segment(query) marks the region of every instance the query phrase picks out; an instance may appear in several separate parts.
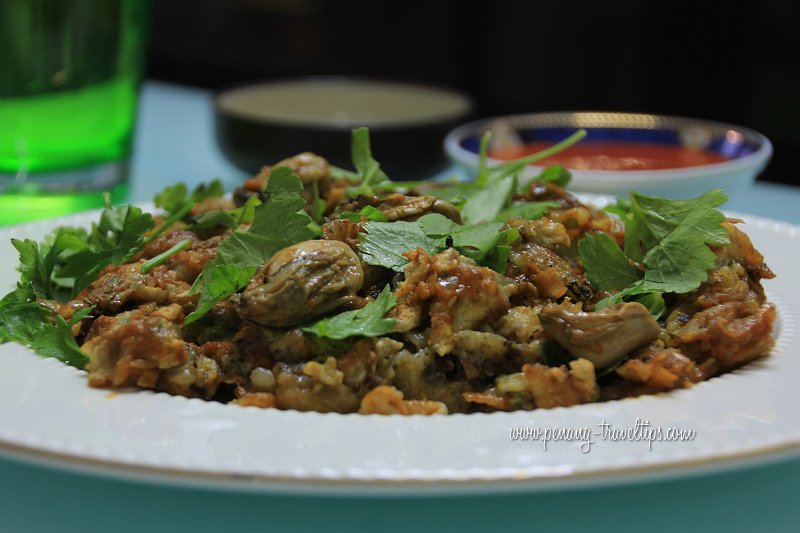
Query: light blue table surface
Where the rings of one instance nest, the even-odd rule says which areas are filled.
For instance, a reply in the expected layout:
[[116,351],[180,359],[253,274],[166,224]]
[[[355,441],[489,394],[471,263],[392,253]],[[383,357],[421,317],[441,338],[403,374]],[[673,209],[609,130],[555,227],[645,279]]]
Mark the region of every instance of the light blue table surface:
[[[800,459],[716,474],[596,489],[461,497],[331,498],[225,492],[170,487],[87,476],[0,459],[0,532],[57,531],[215,531],[330,530],[353,531],[438,530],[483,531],[592,529],[626,531],[737,530],[800,531]],[[143,89],[133,168],[131,196],[134,201],[148,200],[168,182],[182,180],[189,184],[219,176],[230,189],[245,176],[222,159],[214,141],[212,112],[209,92],[158,83],[146,83]],[[726,208],[800,224],[800,188],[758,182],[749,193],[733,200]]]

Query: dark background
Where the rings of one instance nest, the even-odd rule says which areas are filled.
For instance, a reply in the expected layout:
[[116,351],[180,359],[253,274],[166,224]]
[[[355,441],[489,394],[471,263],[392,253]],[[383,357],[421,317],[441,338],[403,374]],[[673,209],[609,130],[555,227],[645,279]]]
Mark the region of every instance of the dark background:
[[213,89],[240,82],[278,77],[316,75],[369,75],[442,84],[461,89],[477,98],[479,116],[553,110],[609,110],[650,112],[715,119],[751,127],[769,136],[776,151],[762,178],[800,185],[800,175],[792,158],[800,149],[800,2],[765,0],[749,3],[655,2],[636,0],[598,2],[497,0],[488,2],[445,0],[412,1],[254,0],[172,0],[153,3],[148,65],[149,78]]

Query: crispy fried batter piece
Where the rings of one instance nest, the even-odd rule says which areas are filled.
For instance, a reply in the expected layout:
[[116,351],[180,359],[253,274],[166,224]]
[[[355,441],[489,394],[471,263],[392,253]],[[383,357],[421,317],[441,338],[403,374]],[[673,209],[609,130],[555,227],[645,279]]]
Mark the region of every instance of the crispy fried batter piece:
[[262,392],[251,392],[245,393],[242,396],[231,401],[232,404],[248,407],[249,406],[263,408],[270,408],[275,407],[275,399],[274,394]]
[[583,268],[577,265],[577,253],[569,230],[562,223],[547,217],[532,221],[521,218],[513,218],[507,222],[507,226],[519,230],[521,239],[514,244],[506,268],[506,275],[515,278],[525,277],[535,286],[540,297],[555,300],[568,295],[577,300],[588,300],[594,295],[583,275]]
[[97,279],[79,294],[76,299],[90,305],[94,305],[97,313],[116,313],[128,306],[149,303],[161,305],[178,304],[187,311],[192,311],[196,299],[187,295],[191,285],[179,278],[175,270],[171,270],[165,265],[158,266],[145,275],[141,273],[141,262],[121,265],[110,265],[101,272]]
[[578,359],[569,363],[569,367],[563,365],[559,367],[550,367],[540,364],[524,365],[523,371],[528,380],[530,388],[536,407],[543,408],[563,407],[596,401],[599,396],[599,391],[595,376],[594,367],[590,361],[583,359]]
[[183,340],[179,326],[173,321],[176,317],[182,320],[182,312],[179,306],[175,305],[160,309],[152,310],[146,308],[120,314],[115,317],[99,317],[94,323],[82,348],[91,357],[86,369],[89,374],[89,385],[97,387],[111,386],[116,387],[134,386],[164,391],[178,395],[210,399],[215,393],[221,377],[219,367],[214,360],[200,352],[196,346]]
[[426,415],[443,414],[449,414],[446,405],[438,401],[422,400],[404,400],[404,394],[393,386],[378,386],[363,397],[359,411],[360,414],[379,414],[384,415],[399,414],[403,415],[420,414]]
[[293,409],[301,411],[334,412],[347,413],[358,411],[360,399],[348,386],[343,383],[343,374],[337,367],[336,360],[331,357],[323,364],[313,361],[304,364],[290,365],[279,363],[273,368],[276,378],[275,406],[282,409]]
[[463,257],[454,249],[448,249],[431,257],[425,251],[418,249],[407,254],[409,262],[405,269],[405,279],[395,292],[399,303],[390,315],[397,319],[396,330],[401,332],[410,330],[420,325],[426,318],[430,316],[431,331],[428,339],[431,346],[440,356],[450,353],[455,345],[455,333],[463,330],[474,329],[481,324],[496,320],[510,308],[509,298],[517,292],[516,282],[488,268],[478,266],[470,259]]
[[604,387],[601,392],[601,399],[606,400],[650,394],[688,387],[706,378],[704,374],[692,360],[673,348],[664,347],[663,343],[657,342],[635,351],[631,358],[615,369],[614,373],[625,381],[610,384]]
[[[756,289],[747,269],[737,262],[733,262],[728,266],[723,266],[710,274],[708,281],[695,291],[681,297],[679,303],[667,319],[666,328],[671,333],[670,344],[700,363],[708,357],[715,359],[714,367],[721,371],[732,369],[768,354],[774,345],[773,327],[776,316],[775,305],[765,302],[760,286]],[[755,271],[764,274],[763,270],[754,265]]]

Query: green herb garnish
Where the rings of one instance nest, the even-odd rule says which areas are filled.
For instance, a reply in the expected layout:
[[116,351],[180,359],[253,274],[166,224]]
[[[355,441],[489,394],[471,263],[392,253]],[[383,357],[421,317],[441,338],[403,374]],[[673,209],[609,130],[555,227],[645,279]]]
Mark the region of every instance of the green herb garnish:
[[[207,263],[192,287],[190,294],[200,293],[200,299],[196,310],[186,317],[185,323],[189,324],[200,318],[216,304],[244,287],[260,265],[267,261],[276,252],[286,247],[314,237],[314,232],[308,227],[312,220],[303,210],[305,202],[301,194],[303,190],[302,181],[287,167],[278,167],[272,170],[266,189],[267,200],[255,208],[251,226],[245,231],[235,231],[220,244],[215,258]],[[224,268],[215,274],[220,267]]]
[[349,197],[356,197],[360,195],[369,196],[375,196],[374,186],[391,181],[381,168],[379,163],[374,159],[372,155],[368,128],[363,127],[352,130],[351,149],[351,158],[356,170],[354,178],[358,180],[360,184],[356,187],[347,189]]
[[388,220],[385,214],[381,210],[369,205],[362,208],[359,212],[345,211],[340,211],[336,213],[336,218],[345,219],[354,222],[360,222],[362,218],[368,221],[386,222]]
[[195,203],[200,202],[209,198],[218,197],[224,195],[224,188],[221,180],[216,179],[208,183],[202,183],[193,189],[192,194],[187,194],[187,186],[181,182],[165,187],[160,193],[156,194],[153,201],[156,206],[161,208],[170,213],[176,213],[187,203]]
[[[142,212],[140,208],[128,205],[116,207],[107,206],[102,212],[99,223],[93,225],[87,237],[86,245],[83,249],[65,257],[62,265],[55,274],[57,278],[73,278],[72,295],[76,295],[88,285],[107,265],[128,262],[150,239],[146,240],[144,234],[155,226],[150,214]],[[167,228],[162,224],[162,231]]]
[[440,214],[428,214],[413,222],[400,221],[394,222],[369,222],[364,225],[365,233],[359,234],[359,246],[365,263],[381,266],[400,272],[407,262],[404,254],[420,247],[432,256],[448,247],[448,242],[463,255],[494,269],[503,272],[510,248],[496,251],[499,247],[506,247],[519,238],[517,229],[507,229],[501,232],[502,223],[494,222],[472,225],[463,225],[457,224]]
[[191,239],[184,239],[179,242],[167,250],[143,263],[140,270],[142,274],[147,274],[154,268],[163,264],[170,258],[176,254],[188,248],[191,243]]
[[108,265],[128,262],[146,245],[185,215],[193,205],[190,203],[184,204],[149,237],[144,235],[154,227],[152,216],[133,206],[113,207],[107,203],[98,221],[88,232],[80,228],[60,227],[41,244],[31,240],[11,240],[20,255],[20,278],[17,288],[0,301],[0,342],[16,341],[34,350],[39,355],[55,358],[81,369],[89,360],[78,346],[69,328],[79,320],[87,317],[91,309],[76,310],[69,322],[35,300],[39,299],[63,302],[80,293]]
[[64,318],[31,299],[35,296],[30,288],[20,285],[17,289],[4,297],[0,303],[0,343],[17,342],[28,347],[42,357],[52,357],[77,368],[82,368],[89,360],[78,346],[71,331],[70,326],[86,316],[86,312],[75,314],[69,324]]
[[[451,201],[458,200],[465,203],[460,213],[465,224],[474,224],[485,221],[500,220],[505,210],[512,207],[511,200],[519,185],[519,175],[526,166],[551,156],[576,143],[586,135],[586,130],[579,130],[566,139],[548,149],[492,167],[488,167],[488,143],[491,135],[487,131],[482,138],[480,146],[478,172],[474,181],[455,184],[438,189],[432,189],[429,193],[445,200]],[[545,168],[537,177],[525,181],[537,180],[557,183],[564,187],[572,177],[569,171],[558,165]]]
[[409,251],[421,248],[431,254],[440,249],[440,239],[429,237],[420,227],[418,222],[395,221],[397,222],[369,222],[364,225],[367,234],[359,234],[359,248],[362,253],[363,260],[368,264],[381,266],[401,273],[408,260],[402,255]]
[[324,222],[324,214],[326,207],[325,201],[320,197],[319,190],[319,186],[317,181],[314,181],[312,189],[311,212],[311,217],[314,223],[321,224]]
[[[728,199],[721,190],[712,190],[693,200],[672,200],[649,197],[635,192],[630,194],[630,210],[623,218],[627,225],[624,251],[606,235],[589,235],[578,243],[579,252],[588,279],[600,289],[621,291],[597,303],[599,308],[623,301],[641,301],[655,314],[664,312],[662,293],[686,293],[695,289],[708,279],[708,272],[715,266],[716,256],[709,246],[721,246],[729,243],[727,232],[721,224],[726,217],[716,208]],[[636,264],[642,264],[644,269],[636,268]]]
[[371,337],[385,335],[393,330],[396,320],[391,318],[385,318],[386,313],[396,305],[397,299],[390,291],[388,284],[376,299],[360,309],[344,312],[334,316],[320,320],[313,324],[302,328],[305,332],[310,333],[318,337],[334,340],[342,340],[354,336]]
[[542,356],[542,360],[548,367],[559,367],[567,364],[576,358],[553,339],[546,339],[540,343],[540,352]]
[[560,203],[551,201],[541,201],[539,202],[517,202],[501,210],[494,220],[498,222],[504,222],[513,217],[522,217],[529,220],[536,220],[543,217],[549,209],[562,207]]

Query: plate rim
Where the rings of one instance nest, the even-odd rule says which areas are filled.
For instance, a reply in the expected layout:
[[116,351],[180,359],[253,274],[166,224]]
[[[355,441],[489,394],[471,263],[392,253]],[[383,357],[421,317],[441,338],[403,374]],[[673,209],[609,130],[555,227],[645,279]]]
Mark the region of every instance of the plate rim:
[[[683,477],[746,467],[750,465],[797,457],[800,453],[800,434],[779,444],[736,452],[728,451],[712,458],[671,460],[657,465],[611,465],[606,468],[589,472],[572,472],[567,475],[529,475],[521,471],[515,476],[459,476],[431,479],[408,477],[403,479],[363,478],[333,479],[323,476],[282,476],[258,474],[222,473],[160,466],[127,464],[118,460],[91,459],[67,453],[61,454],[8,442],[4,431],[0,431],[0,456],[53,466],[62,469],[127,479],[135,479],[176,485],[199,486],[278,492],[296,492],[322,494],[392,494],[425,491],[450,494],[475,492],[520,490],[533,491],[584,487],[600,484],[618,484],[670,477]],[[53,224],[88,223],[89,217],[100,210],[93,210],[54,219],[0,229],[0,240],[18,232],[44,232]],[[790,232],[800,236],[800,225],[759,216],[727,212],[726,215],[740,218],[774,232]],[[577,194],[578,198],[589,200],[595,204],[613,201],[612,196],[592,194]],[[786,311],[791,319],[796,320],[797,311],[793,305],[783,305],[778,308],[780,317]],[[38,361],[62,364],[54,360],[47,360],[31,354]],[[301,415],[326,416],[319,413],[301,413]],[[146,209],[153,204],[135,204]],[[169,396],[165,392],[149,394]],[[184,401],[208,402],[183,398]],[[331,414],[330,416],[362,416]],[[476,415],[449,415],[467,417]],[[660,395],[673,395],[679,391]],[[633,398],[621,402],[638,400]]]
[[691,478],[758,467],[798,459],[800,455],[800,440],[764,450],[736,453],[712,459],[699,459],[653,466],[628,467],[590,473],[579,473],[566,476],[552,476],[520,478],[487,478],[418,480],[414,479],[333,479],[322,477],[305,477],[227,474],[127,464],[27,448],[0,441],[0,458],[59,470],[71,473],[124,481],[142,482],[159,485],[200,490],[224,490],[241,492],[335,496],[380,497],[422,495],[472,495],[490,492],[517,493],[591,489],[597,487],[621,486],[674,479]]

